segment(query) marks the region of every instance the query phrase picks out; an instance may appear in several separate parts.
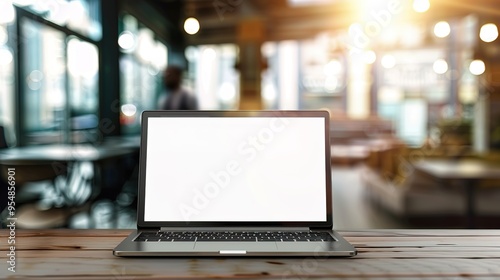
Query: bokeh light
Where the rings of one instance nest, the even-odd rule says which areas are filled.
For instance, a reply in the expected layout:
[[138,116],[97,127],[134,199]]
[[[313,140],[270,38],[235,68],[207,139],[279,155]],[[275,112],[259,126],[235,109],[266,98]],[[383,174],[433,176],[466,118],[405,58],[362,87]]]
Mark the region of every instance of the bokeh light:
[[338,74],[342,72],[342,64],[339,60],[333,59],[324,66],[324,74],[327,75],[334,75]]
[[124,115],[130,117],[135,115],[137,111],[137,109],[135,105],[131,104],[125,104],[121,106],[121,110],[123,114]]
[[389,69],[394,67],[396,63],[396,59],[391,55],[384,55],[381,60],[381,64],[384,68]]
[[423,13],[430,9],[430,4],[429,0],[414,0],[413,3],[413,7],[414,11],[418,12],[419,13]]
[[135,36],[129,31],[125,31],[120,34],[118,39],[118,43],[121,49],[125,52],[130,52],[134,50],[136,43]]
[[498,37],[499,33],[498,34],[498,29],[496,25],[492,23],[487,23],[482,26],[480,30],[480,34],[479,35],[481,40],[488,43],[491,42],[495,41]]
[[370,50],[365,52],[364,51],[363,58],[364,62],[368,64],[373,64],[376,60],[376,53],[374,51]]
[[13,57],[12,53],[9,49],[5,48],[0,48],[0,65],[1,65],[5,66],[9,64],[13,61]]
[[470,63],[469,67],[469,71],[474,75],[480,75],[484,73],[486,68],[485,65],[485,63],[481,60],[474,60]]
[[448,63],[443,59],[437,59],[433,64],[433,69],[435,73],[439,74],[443,74],[447,72],[448,70]]
[[200,30],[200,26],[199,22],[196,18],[190,17],[191,18],[187,18],[184,23],[184,29],[186,33],[192,35],[196,34]]
[[450,34],[451,30],[449,23],[445,21],[441,21],[437,23],[436,23],[434,27],[434,33],[436,37],[441,38],[447,37]]

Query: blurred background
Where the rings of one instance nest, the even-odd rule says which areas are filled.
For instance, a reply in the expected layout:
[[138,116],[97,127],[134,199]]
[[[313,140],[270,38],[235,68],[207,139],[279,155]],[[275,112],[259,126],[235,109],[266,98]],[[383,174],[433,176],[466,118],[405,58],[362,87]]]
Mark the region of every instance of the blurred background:
[[2,197],[2,222],[15,215],[19,227],[32,228],[69,227],[74,228],[135,228],[140,115],[143,110],[156,109],[164,93],[163,70],[172,64],[183,68],[182,86],[194,94],[200,110],[287,109],[325,109],[331,112],[331,154],[334,195],[334,222],[337,229],[403,228],[500,228],[500,70],[500,47],[498,37],[500,2],[489,0],[468,1],[463,0],[232,0],[1,0],[0,5],[0,146],[1,188],[6,189],[15,180],[15,207],[7,207],[11,194]]

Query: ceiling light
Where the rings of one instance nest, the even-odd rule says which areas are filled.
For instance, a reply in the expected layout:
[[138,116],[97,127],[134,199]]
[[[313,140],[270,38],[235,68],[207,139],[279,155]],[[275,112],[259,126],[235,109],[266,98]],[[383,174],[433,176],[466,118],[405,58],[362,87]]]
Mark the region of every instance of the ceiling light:
[[192,17],[188,18],[187,18],[184,23],[184,29],[187,34],[192,35],[196,34],[200,29],[200,25],[198,20],[196,18]]
[[496,25],[492,23],[488,23],[483,25],[480,30],[480,34],[479,35],[481,40],[488,43],[496,40],[498,36],[499,35],[497,26]]
[[414,11],[415,11],[419,13],[423,13],[427,11],[430,7],[430,3],[429,0],[414,0],[413,3],[413,7]]
[[474,75],[480,75],[484,73],[485,71],[485,63],[481,60],[474,60],[470,63],[469,67],[469,71]]
[[447,72],[448,70],[448,66],[447,62],[443,59],[437,59],[433,64],[433,69],[435,73],[439,74],[443,74]]
[[441,21],[437,23],[436,23],[434,27],[434,33],[436,37],[441,38],[447,37],[450,34],[451,30],[449,23],[445,21]]

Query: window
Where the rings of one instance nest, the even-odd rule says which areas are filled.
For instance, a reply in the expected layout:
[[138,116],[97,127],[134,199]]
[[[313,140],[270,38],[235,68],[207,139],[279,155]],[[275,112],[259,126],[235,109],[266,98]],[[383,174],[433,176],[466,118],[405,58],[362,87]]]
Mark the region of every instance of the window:
[[100,14],[100,0],[51,0],[37,1],[15,0],[13,2],[16,6],[20,7],[40,16],[49,21],[61,26],[77,32],[94,40],[100,40],[102,36],[102,30]]
[[158,109],[158,99],[162,89],[162,77],[161,72],[167,66],[168,52],[167,47],[162,43],[155,39],[154,33],[148,28],[141,25],[136,18],[125,13],[120,20],[121,30],[118,41],[122,55],[120,59],[121,101],[121,111],[120,120],[122,127],[122,133],[127,134],[139,133],[140,127],[140,111]]
[[14,134],[14,82],[14,56],[9,44],[9,39],[8,30],[9,26],[6,22],[0,25],[0,126],[4,126],[6,130],[6,137],[9,144],[13,144],[14,140],[13,136]]
[[225,44],[223,45],[212,45],[190,46],[186,50],[186,55],[189,65],[189,71],[187,78],[198,101],[200,109],[237,109],[239,100],[239,73],[235,70],[238,52],[238,47],[233,44]]
[[[24,115],[24,129],[30,139],[28,142],[62,142],[64,129],[66,125],[67,114],[66,107],[67,98],[66,93],[66,78],[65,73],[66,69],[65,58],[65,36],[62,32],[28,19],[23,19],[21,22],[22,33],[25,39],[25,43],[20,46],[23,50],[24,58],[22,68],[23,72],[19,82],[24,83],[24,97],[23,112],[31,112]],[[41,131],[51,131],[51,137],[43,139],[39,138]]]
[[93,132],[97,132],[98,114],[98,97],[99,55],[98,42],[85,35],[97,38],[101,31],[99,0],[78,0],[74,1],[37,1],[33,2],[15,1],[16,6],[14,20],[18,22],[20,39],[16,44],[19,60],[19,76],[17,82],[19,89],[19,104],[13,107],[19,106],[21,112],[30,112],[19,115],[20,139],[20,145],[32,144],[59,143],[90,142],[97,140]]

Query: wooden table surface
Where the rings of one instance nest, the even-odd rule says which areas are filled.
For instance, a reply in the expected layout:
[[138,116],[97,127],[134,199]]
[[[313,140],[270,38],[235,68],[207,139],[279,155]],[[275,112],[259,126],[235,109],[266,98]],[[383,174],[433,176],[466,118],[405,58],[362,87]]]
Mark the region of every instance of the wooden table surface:
[[341,232],[359,251],[358,257],[321,259],[312,258],[120,258],[112,256],[112,249],[129,234],[130,230],[19,230],[15,231],[16,249],[16,272],[9,272],[6,260],[8,251],[7,242],[10,231],[0,230],[1,267],[0,278],[27,279],[148,279],[180,278],[185,279],[220,278],[227,279],[263,278],[268,279],[330,279],[340,277],[349,279],[500,279],[500,230],[386,230]]

